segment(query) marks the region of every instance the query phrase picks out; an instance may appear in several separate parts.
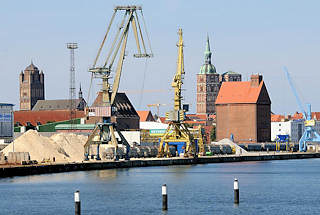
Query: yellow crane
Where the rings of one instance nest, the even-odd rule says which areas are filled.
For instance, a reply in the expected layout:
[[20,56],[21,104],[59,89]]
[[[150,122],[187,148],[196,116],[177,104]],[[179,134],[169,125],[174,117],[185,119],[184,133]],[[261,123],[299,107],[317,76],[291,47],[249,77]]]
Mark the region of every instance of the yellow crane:
[[169,149],[169,145],[174,145],[179,150],[178,148],[184,147],[184,157],[196,157],[197,155],[195,142],[193,136],[188,129],[187,125],[188,124],[184,123],[185,117],[185,111],[182,107],[182,87],[185,71],[184,71],[183,36],[182,29],[179,29],[178,33],[179,37],[179,40],[177,45],[178,49],[178,54],[177,69],[171,85],[174,90],[174,106],[173,110],[166,113],[166,119],[169,123],[168,127],[165,132],[163,136],[161,137],[158,152],[158,157],[170,157]]
[[[92,84],[92,78],[98,78],[102,80],[102,105],[98,107],[90,107],[88,115],[94,115],[102,118],[101,122],[97,124],[94,130],[88,139],[84,146],[85,160],[89,160],[90,146],[93,145],[97,145],[96,159],[100,161],[99,150],[100,144],[112,144],[115,148],[115,156],[119,141],[126,146],[126,158],[129,159],[128,154],[130,150],[130,146],[125,138],[122,134],[113,118],[117,108],[114,105],[114,101],[119,87],[123,64],[125,56],[125,51],[127,43],[129,28],[131,26],[134,33],[138,53],[133,56],[137,58],[147,58],[153,56],[151,49],[150,42],[149,43],[151,54],[147,53],[147,49],[143,39],[142,30],[139,20],[141,16],[145,24],[141,7],[133,5],[134,6],[116,6],[110,22],[107,28],[107,31],[101,44],[94,62],[93,67],[88,71],[92,73],[91,80]],[[118,11],[124,12],[120,25],[117,28],[116,34],[114,39],[107,54],[106,60],[104,60],[101,67],[96,66],[101,54],[102,49],[106,41],[114,19]],[[118,62],[115,71],[113,83],[110,83],[111,73],[113,70],[113,65],[117,57],[118,55]],[[116,140],[115,131],[117,132],[121,140]],[[137,10],[142,15],[138,16]]]

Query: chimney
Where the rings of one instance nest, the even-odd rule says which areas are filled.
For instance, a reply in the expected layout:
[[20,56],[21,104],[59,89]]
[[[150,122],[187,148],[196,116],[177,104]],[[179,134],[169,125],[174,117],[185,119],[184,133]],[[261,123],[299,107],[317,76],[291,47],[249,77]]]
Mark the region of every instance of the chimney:
[[251,75],[250,79],[251,81],[251,87],[259,87],[260,84],[263,78],[262,79],[262,75],[256,74],[255,75]]

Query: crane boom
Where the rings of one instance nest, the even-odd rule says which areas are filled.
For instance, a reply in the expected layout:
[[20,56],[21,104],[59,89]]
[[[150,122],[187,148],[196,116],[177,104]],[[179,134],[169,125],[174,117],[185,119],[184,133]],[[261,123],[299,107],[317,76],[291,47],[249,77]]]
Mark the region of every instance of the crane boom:
[[302,103],[294,86],[292,80],[288,71],[286,67],[284,67],[284,70],[289,83],[291,89],[295,97],[298,104],[299,108],[305,119],[307,118],[306,112],[303,107]]
[[174,110],[177,111],[181,110],[181,105],[182,95],[181,95],[183,80],[183,75],[185,74],[184,70],[184,66],[183,43],[183,38],[182,29],[179,29],[178,33],[179,37],[179,40],[177,45],[178,49],[178,55],[177,70],[172,83],[172,87],[174,88],[175,95],[174,93]]
[[174,105],[173,110],[166,113],[166,121],[169,121],[169,125],[164,134],[160,139],[159,144],[158,153],[158,157],[170,156],[169,146],[173,146],[176,147],[177,151],[179,150],[178,154],[183,153],[185,157],[196,157],[198,156],[196,144],[196,140],[202,154],[204,152],[204,148],[202,139],[198,139],[201,135],[201,129],[200,127],[197,134],[195,134],[196,138],[194,138],[194,134],[190,133],[188,126],[185,122],[185,113],[186,111],[182,109],[181,105],[182,101],[182,87],[184,75],[185,74],[184,69],[183,39],[182,29],[180,28],[178,32],[179,40],[177,44],[178,52],[177,69],[172,82],[172,86],[174,90]]
[[301,112],[303,113],[304,119],[304,132],[299,141],[299,151],[302,152],[306,152],[307,150],[307,146],[308,142],[320,142],[320,136],[315,129],[315,120],[312,119],[311,104],[307,104],[307,111],[305,111],[294,86],[291,78],[286,67],[284,67],[285,72],[290,86],[296,98],[299,107]]
[[[138,53],[133,56],[137,58],[146,58],[154,56],[149,46],[151,53],[147,53],[146,50],[140,25],[138,18],[137,10],[141,12],[142,16],[142,8],[139,6],[132,5],[134,6],[116,6],[110,22],[107,28],[107,31],[100,46],[96,57],[93,64],[93,68],[88,71],[92,73],[89,91],[90,91],[93,78],[100,78],[102,81],[102,102],[99,106],[88,109],[88,116],[90,116],[90,110],[94,117],[101,117],[99,122],[93,132],[88,139],[84,147],[85,155],[85,160],[89,160],[90,145],[97,144],[97,152],[96,159],[99,160],[99,144],[111,144],[115,147],[115,151],[117,151],[118,141],[115,135],[115,131],[117,132],[122,144],[126,145],[126,158],[129,159],[130,146],[125,138],[121,133],[116,123],[112,118],[115,114],[116,109],[114,106],[116,96],[119,88],[127,43],[130,24],[132,27],[133,31]],[[116,32],[115,38],[113,39],[104,64],[100,67],[96,67],[97,63],[101,56],[102,49],[107,41],[110,30],[115,17],[118,11],[123,11],[124,13],[121,23]],[[118,61],[114,77],[113,84],[109,83],[111,78],[111,73],[113,70],[113,65],[118,56]],[[140,43],[142,43],[143,50],[144,52],[141,51]],[[137,31],[137,26],[138,24],[139,31]]]

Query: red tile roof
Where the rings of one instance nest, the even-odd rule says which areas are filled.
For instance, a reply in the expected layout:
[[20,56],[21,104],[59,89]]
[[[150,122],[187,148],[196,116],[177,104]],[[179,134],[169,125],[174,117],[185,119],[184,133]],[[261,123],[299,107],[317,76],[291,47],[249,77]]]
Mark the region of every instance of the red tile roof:
[[155,121],[152,115],[151,111],[137,111],[138,114],[140,118],[140,122],[151,121]]
[[[70,111],[68,110],[50,110],[46,111],[14,111],[14,121],[15,125],[18,121],[21,125],[26,126],[28,121],[30,123],[34,126],[37,126],[38,121],[41,125],[45,124],[49,122],[55,122],[69,120],[70,118]],[[76,111],[76,118],[80,118],[85,116],[85,115],[84,111]]]
[[163,123],[167,123],[166,120],[166,118],[164,117],[159,117],[160,122]]
[[271,122],[280,122],[285,120],[285,116],[284,115],[272,114],[271,115]]
[[245,82],[223,82],[216,100],[216,104],[220,104],[241,103],[257,103],[262,87],[264,83],[265,82],[261,81],[258,87],[253,87],[252,88],[250,81]]
[[207,115],[203,114],[186,114],[186,117],[193,120],[207,120]]
[[[294,120],[303,119],[303,114],[301,113],[296,112],[296,113],[291,116],[291,119]],[[312,112],[312,119],[320,120],[320,112]]]

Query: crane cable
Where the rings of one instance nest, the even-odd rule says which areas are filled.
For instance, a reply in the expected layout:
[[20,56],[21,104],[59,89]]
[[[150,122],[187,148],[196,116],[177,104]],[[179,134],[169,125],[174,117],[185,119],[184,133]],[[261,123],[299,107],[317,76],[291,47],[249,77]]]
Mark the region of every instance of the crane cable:
[[[141,105],[143,97],[143,93],[145,82],[146,74],[148,67],[147,69],[148,65],[148,58],[146,58],[145,62],[145,66],[144,70],[142,83],[141,90],[141,94],[140,96],[138,106],[140,110],[141,106]],[[153,56],[152,47],[151,49],[151,44],[149,36],[147,29],[145,20],[143,14],[142,10],[139,12],[141,12],[141,16],[143,21],[144,29],[145,33],[147,37],[148,43],[150,49],[151,55],[150,53],[151,58]]]
[[139,110],[140,110],[143,97],[143,94],[145,82],[146,73],[148,68],[147,69],[148,65],[148,58],[146,58],[145,62],[145,66],[143,76],[141,90],[141,92],[138,105]]
[[153,56],[153,54],[151,44],[149,37],[149,36],[146,25],[142,10],[141,9],[141,14],[143,22],[145,28],[144,28],[146,36],[147,36],[148,44],[150,48],[151,56]]

